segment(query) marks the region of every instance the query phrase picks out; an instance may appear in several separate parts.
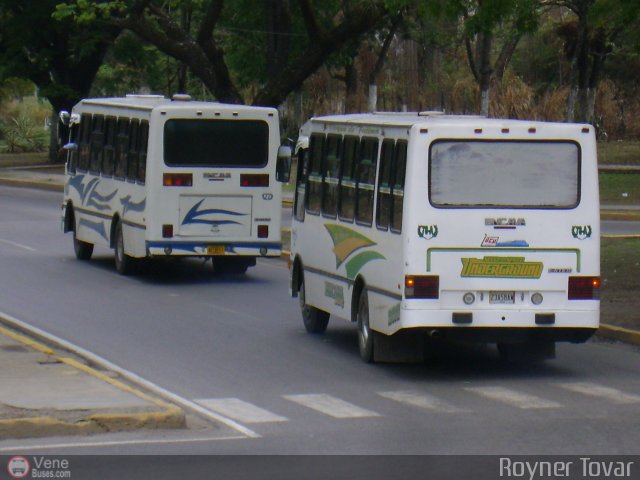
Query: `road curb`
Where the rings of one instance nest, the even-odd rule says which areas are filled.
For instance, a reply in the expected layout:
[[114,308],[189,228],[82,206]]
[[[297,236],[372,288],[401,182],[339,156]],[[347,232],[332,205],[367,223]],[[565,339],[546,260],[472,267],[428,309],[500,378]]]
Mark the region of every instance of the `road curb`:
[[635,221],[640,220],[640,213],[630,212],[608,212],[604,211],[606,212],[601,212],[600,216],[601,220],[608,220],[629,221]]
[[18,187],[40,189],[52,191],[63,192],[64,190],[64,185],[58,183],[38,181],[19,179],[0,177],[0,185]]
[[155,406],[159,410],[140,412],[106,413],[88,413],[86,417],[79,421],[71,422],[64,421],[51,416],[25,417],[0,420],[0,438],[29,438],[62,435],[72,435],[128,431],[143,429],[167,429],[186,428],[186,415],[181,408],[148,394],[121,381],[95,369],[73,358],[60,355],[48,346],[15,330],[21,328],[0,314],[0,335],[5,335],[21,343],[27,347],[37,350],[70,367],[83,372],[120,390],[136,396]]
[[640,346],[640,331],[615,326],[607,324],[601,324],[596,334],[601,337],[616,340],[635,345]]

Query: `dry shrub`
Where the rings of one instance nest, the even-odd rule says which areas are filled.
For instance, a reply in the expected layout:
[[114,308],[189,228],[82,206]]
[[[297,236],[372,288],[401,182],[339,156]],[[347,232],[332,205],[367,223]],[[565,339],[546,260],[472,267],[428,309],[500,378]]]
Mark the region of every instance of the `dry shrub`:
[[506,76],[503,80],[502,84],[493,88],[490,103],[490,112],[491,116],[499,118],[526,119],[532,118],[532,113],[534,93],[531,87],[522,81],[520,77],[511,74]]

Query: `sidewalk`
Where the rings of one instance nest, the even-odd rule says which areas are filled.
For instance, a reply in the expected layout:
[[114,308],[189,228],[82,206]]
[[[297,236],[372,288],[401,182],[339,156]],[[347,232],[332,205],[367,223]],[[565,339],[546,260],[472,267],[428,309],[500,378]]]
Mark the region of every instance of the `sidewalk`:
[[[21,333],[20,328],[10,319],[0,317],[0,428],[0,439],[79,434],[89,434],[150,428],[186,428],[185,414],[182,409],[119,379],[115,374],[90,366],[78,356],[60,349],[54,349]],[[64,176],[63,166],[4,167],[0,166],[0,184],[63,191]],[[602,324],[598,334],[603,337],[640,345],[640,331]],[[605,205],[602,209],[601,219],[628,220],[640,220],[640,207]],[[290,194],[284,202],[291,202]]]
[[9,319],[0,318],[0,395],[0,439],[21,438],[81,434],[89,434],[146,429],[186,428],[185,414],[181,409],[124,382],[112,374],[87,365],[83,360],[70,353],[51,348],[7,326]]

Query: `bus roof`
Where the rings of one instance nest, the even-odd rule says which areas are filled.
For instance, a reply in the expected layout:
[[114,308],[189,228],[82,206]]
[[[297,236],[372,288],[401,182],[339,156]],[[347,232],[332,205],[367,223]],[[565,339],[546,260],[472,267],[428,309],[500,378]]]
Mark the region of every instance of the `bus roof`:
[[[380,112],[322,116],[311,118],[310,123],[341,124],[347,124],[357,126],[368,126],[411,127],[417,124],[445,124],[463,126],[518,124],[521,125],[526,124],[532,127],[547,125],[554,122],[546,122],[535,120],[522,120],[491,118],[478,115],[452,115],[437,111],[427,111],[423,112]],[[571,125],[566,123],[558,122],[557,125]]]
[[274,113],[275,109],[267,107],[258,107],[236,104],[227,104],[215,102],[196,101],[192,101],[188,95],[175,95],[172,99],[159,95],[130,94],[124,97],[89,98],[81,100],[73,109],[88,110],[95,107],[104,108],[115,108],[147,111],[149,112],[158,107],[175,108],[182,108],[186,107],[194,109],[200,108],[205,109],[214,108],[225,111],[262,110]]

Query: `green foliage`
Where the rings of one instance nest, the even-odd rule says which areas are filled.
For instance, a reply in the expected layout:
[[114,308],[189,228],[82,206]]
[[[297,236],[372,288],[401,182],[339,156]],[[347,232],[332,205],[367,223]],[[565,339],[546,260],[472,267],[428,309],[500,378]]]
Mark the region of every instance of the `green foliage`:
[[6,150],[13,153],[28,152],[39,152],[45,150],[49,141],[49,133],[44,126],[52,111],[49,103],[33,97],[27,97],[18,102],[12,102],[4,104],[0,117],[0,134],[6,145]]

